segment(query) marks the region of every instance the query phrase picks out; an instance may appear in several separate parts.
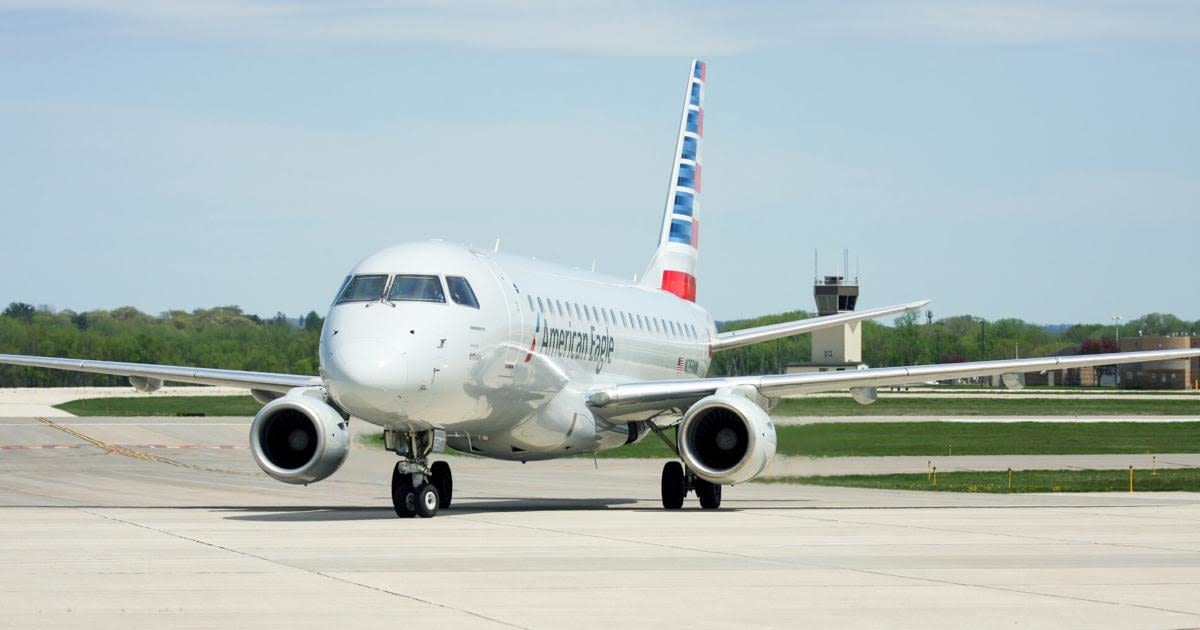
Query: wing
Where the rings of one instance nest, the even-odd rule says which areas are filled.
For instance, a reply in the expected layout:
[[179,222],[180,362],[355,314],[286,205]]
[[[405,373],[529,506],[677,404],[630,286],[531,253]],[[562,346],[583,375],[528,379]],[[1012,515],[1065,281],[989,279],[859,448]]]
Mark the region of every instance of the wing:
[[1015,374],[1081,367],[1186,359],[1200,356],[1200,349],[1190,349],[1101,354],[1065,357],[1054,357],[879,368],[846,371],[644,382],[614,385],[589,391],[588,404],[609,415],[624,408],[651,409],[685,408],[696,401],[723,388],[752,386],[764,397],[773,398],[790,395],[920,383],[934,380]]
[[285,393],[293,388],[321,384],[321,379],[315,376],[297,375],[190,367],[43,357],[0,354],[0,364],[5,364],[65,370],[207,385],[225,385],[281,393]]
[[776,324],[720,333],[713,338],[712,351],[721,351],[770,340],[814,331],[917,309],[929,304],[929,299],[907,304],[887,307],[864,311],[854,311]]

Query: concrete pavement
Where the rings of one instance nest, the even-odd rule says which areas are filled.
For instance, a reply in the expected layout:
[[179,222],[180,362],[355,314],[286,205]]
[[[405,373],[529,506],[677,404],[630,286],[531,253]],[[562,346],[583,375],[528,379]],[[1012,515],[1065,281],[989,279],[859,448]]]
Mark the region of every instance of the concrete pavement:
[[[70,448],[0,450],[0,627],[29,628],[201,627],[376,628],[404,626],[528,628],[699,627],[1084,627],[1175,628],[1200,626],[1200,494],[1032,495],[971,495],[750,484],[727,489],[722,510],[666,512],[658,507],[658,461],[580,459],[525,465],[454,456],[456,507],[431,520],[392,519],[387,487],[392,455],[356,447],[345,467],[329,480],[305,488],[276,483],[258,472],[245,449],[219,447],[245,445],[246,419],[72,419],[59,428],[27,418],[0,421],[0,445],[64,445]],[[151,459],[103,448],[115,444]]]

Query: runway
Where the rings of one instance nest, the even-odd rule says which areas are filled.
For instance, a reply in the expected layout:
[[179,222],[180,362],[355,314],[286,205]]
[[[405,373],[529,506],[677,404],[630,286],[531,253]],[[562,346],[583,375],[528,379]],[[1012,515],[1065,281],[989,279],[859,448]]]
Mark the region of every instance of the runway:
[[245,448],[247,419],[16,418],[0,420],[0,446],[21,446],[0,453],[0,627],[191,627],[390,628],[401,626],[521,628],[708,627],[1006,627],[1200,627],[1200,494],[962,495],[750,484],[727,489],[722,510],[665,512],[658,507],[658,461],[581,459],[524,465],[453,456],[456,506],[432,520],[393,519],[386,486],[393,456],[360,446],[334,478],[305,488],[274,482],[258,471]]

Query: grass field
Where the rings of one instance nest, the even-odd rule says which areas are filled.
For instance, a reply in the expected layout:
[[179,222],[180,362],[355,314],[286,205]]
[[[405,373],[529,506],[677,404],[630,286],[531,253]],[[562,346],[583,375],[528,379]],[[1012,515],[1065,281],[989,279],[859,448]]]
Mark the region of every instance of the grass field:
[[[912,455],[919,456],[1021,454],[1200,453],[1200,422],[1009,423],[887,422],[837,423],[778,427],[778,454],[815,457]],[[60,409],[82,416],[174,416],[178,415],[251,416],[261,407],[249,396],[232,397],[220,396],[173,397],[160,396],[79,400],[59,405]],[[672,452],[654,436],[648,436],[637,444],[600,453],[598,457],[664,458],[673,456]],[[1076,401],[985,400],[963,402],[1035,403],[1039,410]],[[888,402],[883,400],[869,408],[836,399],[811,399],[798,402],[819,404],[844,403],[852,409],[876,409]],[[1140,403],[1179,403],[1194,405],[1191,401],[1130,401]],[[1081,401],[1119,405],[1124,401]],[[896,401],[902,403],[944,402],[927,400]]]
[[[1096,423],[976,423],[906,422],[902,423],[864,423],[824,424],[778,427],[778,455],[815,457],[868,456],[1024,455],[1165,453],[1200,453],[1200,422]],[[636,444],[597,453],[599,458],[671,458],[675,455],[658,439],[651,435]],[[368,438],[367,443],[382,447],[382,438]]]
[[[1011,490],[1008,484],[1008,473],[1004,471],[938,473],[936,486],[928,475],[922,473],[912,474],[775,477],[755,479],[755,483],[788,483],[812,485],[951,492],[1010,493],[1055,492],[1129,492],[1129,471],[1125,469],[1111,470],[1034,470],[1013,472]],[[1136,470],[1134,476],[1134,492],[1175,491],[1200,491],[1200,468],[1181,469],[1160,469],[1155,475],[1149,470]]]
[[883,393],[873,405],[861,405],[848,398],[813,397],[783,399],[771,414],[778,416],[947,416],[951,417],[974,416],[1085,416],[1200,415],[1200,399],[1194,400],[1049,399],[963,398],[921,398]]
[[192,415],[215,416],[254,416],[262,405],[249,396],[147,396],[142,397],[86,399],[71,401],[55,407],[78,416],[169,416]]

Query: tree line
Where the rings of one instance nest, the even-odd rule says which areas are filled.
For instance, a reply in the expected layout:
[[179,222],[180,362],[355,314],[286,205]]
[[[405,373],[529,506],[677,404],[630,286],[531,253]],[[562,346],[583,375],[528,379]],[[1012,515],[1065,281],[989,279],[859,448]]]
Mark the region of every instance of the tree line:
[[[879,367],[1049,356],[1067,353],[1091,354],[1118,351],[1117,337],[1195,335],[1200,321],[1185,321],[1171,314],[1152,313],[1121,324],[1079,324],[1049,327],[1012,318],[995,320],[963,315],[928,321],[914,311],[895,318],[890,326],[874,321],[861,322],[863,362],[873,367]],[[810,362],[810,335],[793,337],[725,351],[714,356],[710,373],[714,375],[741,375],[782,372],[788,364]],[[723,322],[717,327],[723,331],[778,323],[813,316],[803,310],[749,319]]]
[[[280,313],[268,319],[245,313],[236,306],[168,312],[158,316],[149,315],[130,307],[81,313],[65,310],[56,312],[40,311],[28,304],[12,303],[0,314],[0,353],[232,369],[314,375],[318,373],[318,341],[323,319],[314,312],[295,320]],[[106,386],[128,384],[124,377],[0,365],[0,387]]]
[[[28,304],[12,302],[0,315],[0,353],[33,355],[314,375],[318,373],[318,342],[323,320],[315,311],[294,319],[279,313],[270,318],[259,317],[232,306],[187,311],[175,310],[154,317],[131,307],[84,312],[39,310]],[[1200,321],[1186,321],[1169,314],[1152,313],[1119,325],[1094,324],[1048,327],[1015,319],[988,320],[964,315],[929,321],[912,311],[895,319],[890,325],[869,321],[862,323],[863,361],[876,367],[1054,355],[1066,352],[1096,353],[1117,351],[1116,336],[1196,334]],[[714,355],[711,375],[737,375],[782,372],[788,364],[810,361],[810,335],[802,335],[735,349]],[[12,366],[0,366],[0,387],[29,387],[125,385],[126,378]],[[722,332],[810,317],[810,312],[794,311],[749,319],[723,322],[717,326]]]

